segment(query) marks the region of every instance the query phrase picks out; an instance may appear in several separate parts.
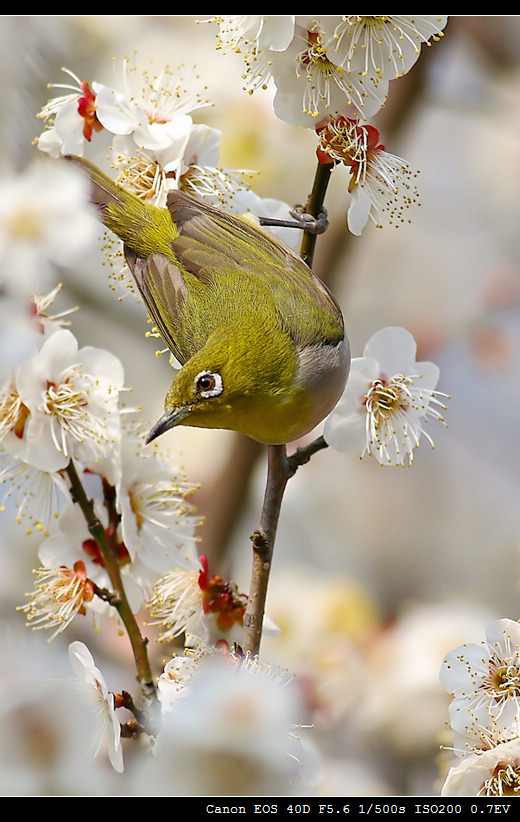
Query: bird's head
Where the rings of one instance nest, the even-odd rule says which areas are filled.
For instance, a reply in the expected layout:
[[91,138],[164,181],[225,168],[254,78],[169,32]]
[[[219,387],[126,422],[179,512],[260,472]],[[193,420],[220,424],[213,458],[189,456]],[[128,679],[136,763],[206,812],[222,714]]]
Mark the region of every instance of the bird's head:
[[148,434],[148,442],[177,425],[211,428],[220,428],[239,431],[258,441],[270,444],[290,441],[298,436],[302,421],[307,412],[306,389],[296,382],[297,366],[297,354],[291,339],[279,330],[271,329],[269,335],[252,320],[234,327],[220,327],[209,338],[205,346],[192,357],[177,374],[166,396],[164,413]]

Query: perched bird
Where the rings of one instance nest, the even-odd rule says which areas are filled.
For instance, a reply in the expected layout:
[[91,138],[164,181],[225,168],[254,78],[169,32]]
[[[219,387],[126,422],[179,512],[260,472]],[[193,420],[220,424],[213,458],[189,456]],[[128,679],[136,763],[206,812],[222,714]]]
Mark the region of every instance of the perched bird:
[[236,430],[266,445],[291,442],[309,432],[332,410],[344,389],[350,365],[350,351],[340,308],[326,287],[291,249],[246,218],[235,217],[179,191],[169,191],[166,208],[153,207],[129,192],[82,157],[67,157],[91,179],[92,199],[104,224],[123,240],[126,260],[150,315],[165,342],[182,366],[165,397],[165,412],[148,434],[148,442],[176,425]]

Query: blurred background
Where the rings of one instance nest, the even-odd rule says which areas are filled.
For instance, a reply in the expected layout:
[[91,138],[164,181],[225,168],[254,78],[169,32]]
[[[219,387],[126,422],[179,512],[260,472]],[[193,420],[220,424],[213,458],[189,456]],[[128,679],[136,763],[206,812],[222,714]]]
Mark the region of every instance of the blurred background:
[[[374,120],[387,151],[405,158],[418,170],[421,205],[402,228],[367,226],[361,238],[347,234],[348,178],[345,168],[334,171],[326,202],[331,229],[318,239],[314,270],[328,282],[342,306],[354,356],[360,356],[370,335],[386,325],[405,326],[418,340],[418,360],[434,360],[441,368],[440,390],[449,394],[448,428],[428,423],[435,450],[423,439],[411,469],[381,468],[373,457],[360,461],[325,449],[289,482],[279,526],[267,613],[283,629],[280,637],[263,640],[262,657],[292,670],[300,679],[325,765],[317,794],[345,796],[433,795],[439,791],[445,763],[438,744],[450,741],[445,727],[449,701],[437,679],[444,653],[465,642],[482,641],[487,622],[497,617],[519,618],[520,310],[520,138],[520,17],[453,17],[449,21],[442,40],[425,49],[411,73],[391,84],[387,105]],[[222,130],[220,167],[258,170],[253,186],[258,194],[294,203],[306,201],[315,171],[315,135],[274,118],[271,91],[243,92],[241,58],[215,50],[217,27],[188,16],[2,16],[0,20],[2,118],[0,122],[0,170],[5,179],[34,162],[52,162],[31,144],[43,127],[36,114],[55,93],[46,84],[63,82],[62,65],[87,80],[114,84],[113,62],[136,52],[139,66],[196,65],[214,106],[195,112],[194,119]],[[251,561],[250,535],[258,524],[265,480],[264,449],[228,432],[178,428],[169,433],[167,445],[199,488],[194,500],[207,522],[201,530],[200,551],[209,555],[215,571],[232,576],[247,593]],[[172,376],[165,359],[155,358],[157,343],[146,339],[146,312],[131,296],[120,301],[107,280],[101,249],[98,259],[83,260],[75,273],[63,272],[57,308],[79,305],[72,327],[81,344],[107,348],[122,359],[132,396],[150,424],[158,418]],[[19,527],[4,516],[0,523],[2,617],[24,622],[13,610],[30,590],[38,540],[29,536],[22,561]],[[101,666],[114,689],[134,687],[125,644],[114,628],[110,640],[75,621],[62,643],[83,637],[95,655],[98,642]],[[160,647],[157,661],[168,654]]]

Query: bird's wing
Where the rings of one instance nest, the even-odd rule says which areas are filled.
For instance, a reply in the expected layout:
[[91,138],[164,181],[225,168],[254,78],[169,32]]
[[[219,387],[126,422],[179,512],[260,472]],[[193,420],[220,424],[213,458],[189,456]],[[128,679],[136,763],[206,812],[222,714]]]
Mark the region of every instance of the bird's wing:
[[[291,260],[298,259],[290,249],[280,243],[270,234],[243,217],[236,217],[182,192],[172,191],[168,193],[167,204],[172,220],[177,227],[178,234],[173,244],[174,253],[188,269],[203,281],[208,281],[212,276],[212,269],[256,270],[259,265],[258,253],[268,257],[271,263],[286,268]],[[307,272],[309,271],[300,260]]]
[[159,253],[153,253],[145,259],[139,256],[127,246],[125,246],[125,257],[147,308],[149,314],[167,346],[182,365],[190,357],[192,352],[186,350],[179,337],[180,318],[182,314],[182,307],[188,295],[188,290],[180,269],[165,256]]
[[203,346],[211,332],[221,323],[233,324],[248,311],[253,324],[264,311],[278,317],[278,323],[291,337],[298,348],[314,344],[339,342],[344,336],[343,319],[339,307],[326,287],[294,252],[270,234],[245,218],[235,217],[181,192],[173,191],[168,194],[168,209],[178,232],[171,245],[175,263],[163,254],[155,252],[143,259],[125,245],[126,258],[149,313],[167,346],[182,365]]
[[339,307],[327,288],[313,273],[298,255],[268,232],[243,217],[235,217],[179,191],[170,191],[167,203],[173,222],[177,225],[178,233],[172,244],[173,251],[181,266],[195,276],[199,282],[217,286],[218,277],[224,275],[229,288],[230,276],[252,277],[269,289],[283,324],[297,344],[328,341],[335,343],[342,339],[344,334],[343,319]]

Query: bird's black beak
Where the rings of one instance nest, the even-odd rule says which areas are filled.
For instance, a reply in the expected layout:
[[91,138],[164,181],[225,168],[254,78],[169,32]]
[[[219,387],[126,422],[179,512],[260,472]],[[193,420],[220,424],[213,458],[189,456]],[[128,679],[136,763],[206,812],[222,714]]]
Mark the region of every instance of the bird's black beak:
[[146,439],[146,444],[148,444],[159,436],[178,424],[188,415],[191,410],[191,406],[187,405],[179,408],[174,408],[165,412],[155,424],[150,431]]

